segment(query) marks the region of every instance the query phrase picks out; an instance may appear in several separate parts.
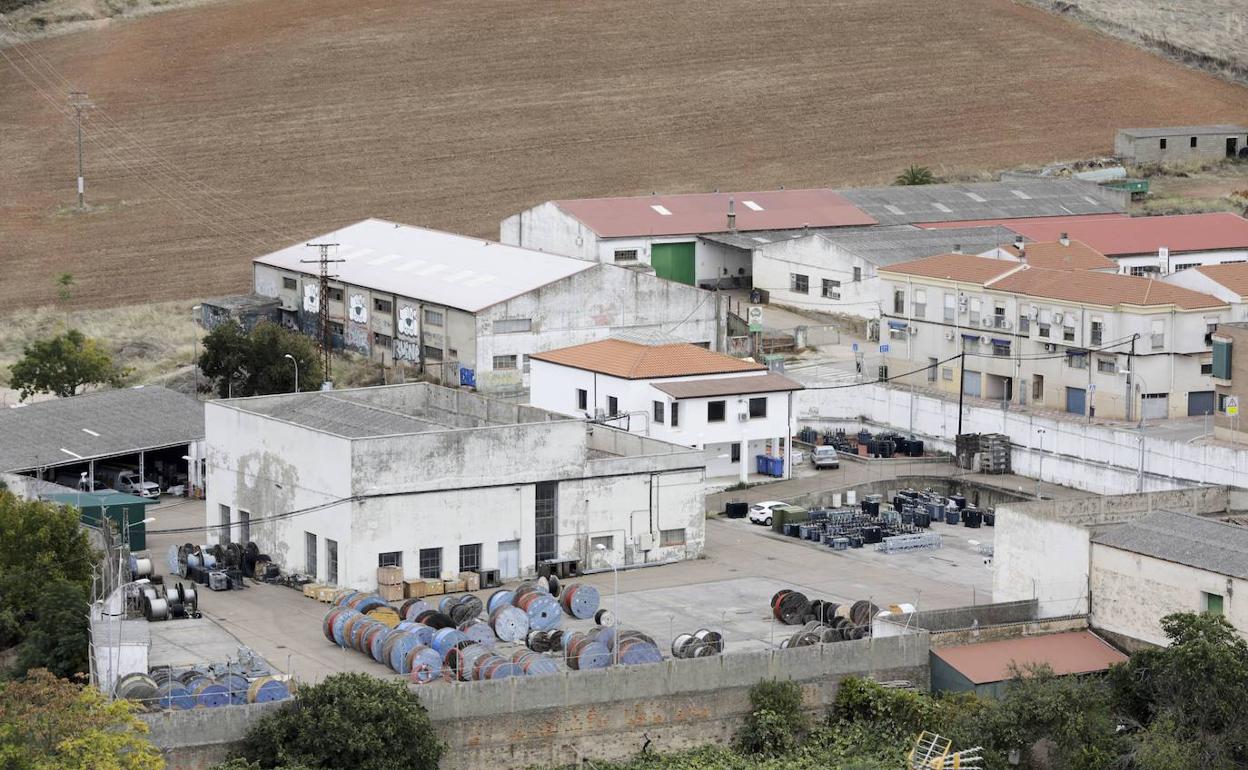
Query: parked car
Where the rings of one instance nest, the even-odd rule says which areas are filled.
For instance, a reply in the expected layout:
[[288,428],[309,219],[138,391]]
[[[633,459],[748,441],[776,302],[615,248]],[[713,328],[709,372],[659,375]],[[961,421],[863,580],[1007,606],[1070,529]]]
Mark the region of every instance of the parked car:
[[772,524],[774,511],[779,508],[788,507],[787,503],[779,501],[766,501],[757,503],[751,505],[748,514],[748,519],[752,523],[768,526]]
[[825,468],[839,468],[839,458],[836,449],[832,446],[817,446],[811,454],[811,462],[813,466],[818,469]]
[[111,488],[117,491],[150,499],[156,499],[160,497],[161,491],[159,485],[150,481],[143,480],[135,470],[116,468],[97,469],[97,477],[109,484]]

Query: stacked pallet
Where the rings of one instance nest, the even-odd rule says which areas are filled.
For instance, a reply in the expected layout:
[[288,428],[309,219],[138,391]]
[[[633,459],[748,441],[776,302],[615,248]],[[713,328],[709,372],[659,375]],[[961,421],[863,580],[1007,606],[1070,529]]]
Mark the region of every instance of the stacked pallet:
[[398,601],[404,598],[403,572],[401,567],[395,566],[386,566],[377,568],[377,594],[387,601]]

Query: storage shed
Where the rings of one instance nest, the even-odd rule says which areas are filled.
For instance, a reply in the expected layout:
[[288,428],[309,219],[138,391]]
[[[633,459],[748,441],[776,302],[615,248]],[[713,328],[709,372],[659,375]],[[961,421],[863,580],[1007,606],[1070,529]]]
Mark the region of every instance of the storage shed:
[[1119,129],[1115,139],[1115,154],[1125,162],[1136,164],[1202,160],[1217,160],[1221,158],[1248,158],[1248,128],[1237,125],[1206,125],[1150,128],[1135,128]]
[[933,692],[973,692],[982,697],[1002,697],[1013,675],[1012,669],[1043,664],[1059,675],[1077,675],[1104,671],[1112,665],[1126,661],[1128,657],[1090,631],[1075,631],[999,641],[932,649],[931,654],[931,683]]
[[95,492],[77,492],[68,490],[64,492],[42,493],[40,498],[59,505],[69,505],[80,509],[82,523],[99,528],[105,517],[112,522],[120,536],[123,543],[128,541],[131,551],[138,552],[146,549],[146,526],[143,522],[147,517],[147,507],[157,501],[110,490]]

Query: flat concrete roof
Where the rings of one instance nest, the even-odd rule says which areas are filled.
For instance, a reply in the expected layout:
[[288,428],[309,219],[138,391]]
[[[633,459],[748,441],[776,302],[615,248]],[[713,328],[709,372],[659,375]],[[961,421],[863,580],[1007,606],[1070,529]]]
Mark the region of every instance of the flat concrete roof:
[[1153,138],[1192,135],[1229,134],[1243,134],[1248,133],[1248,129],[1242,126],[1230,124],[1217,124],[1213,125],[1165,127],[1141,128],[1129,128],[1119,129],[1118,133],[1127,136],[1137,138]]

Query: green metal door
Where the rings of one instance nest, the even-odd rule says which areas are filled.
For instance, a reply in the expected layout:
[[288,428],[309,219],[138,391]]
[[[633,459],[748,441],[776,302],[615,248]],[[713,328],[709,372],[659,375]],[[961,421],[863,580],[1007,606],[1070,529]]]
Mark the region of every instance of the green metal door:
[[690,242],[653,244],[651,248],[651,263],[655,270],[658,277],[691,285],[695,284],[695,244]]

